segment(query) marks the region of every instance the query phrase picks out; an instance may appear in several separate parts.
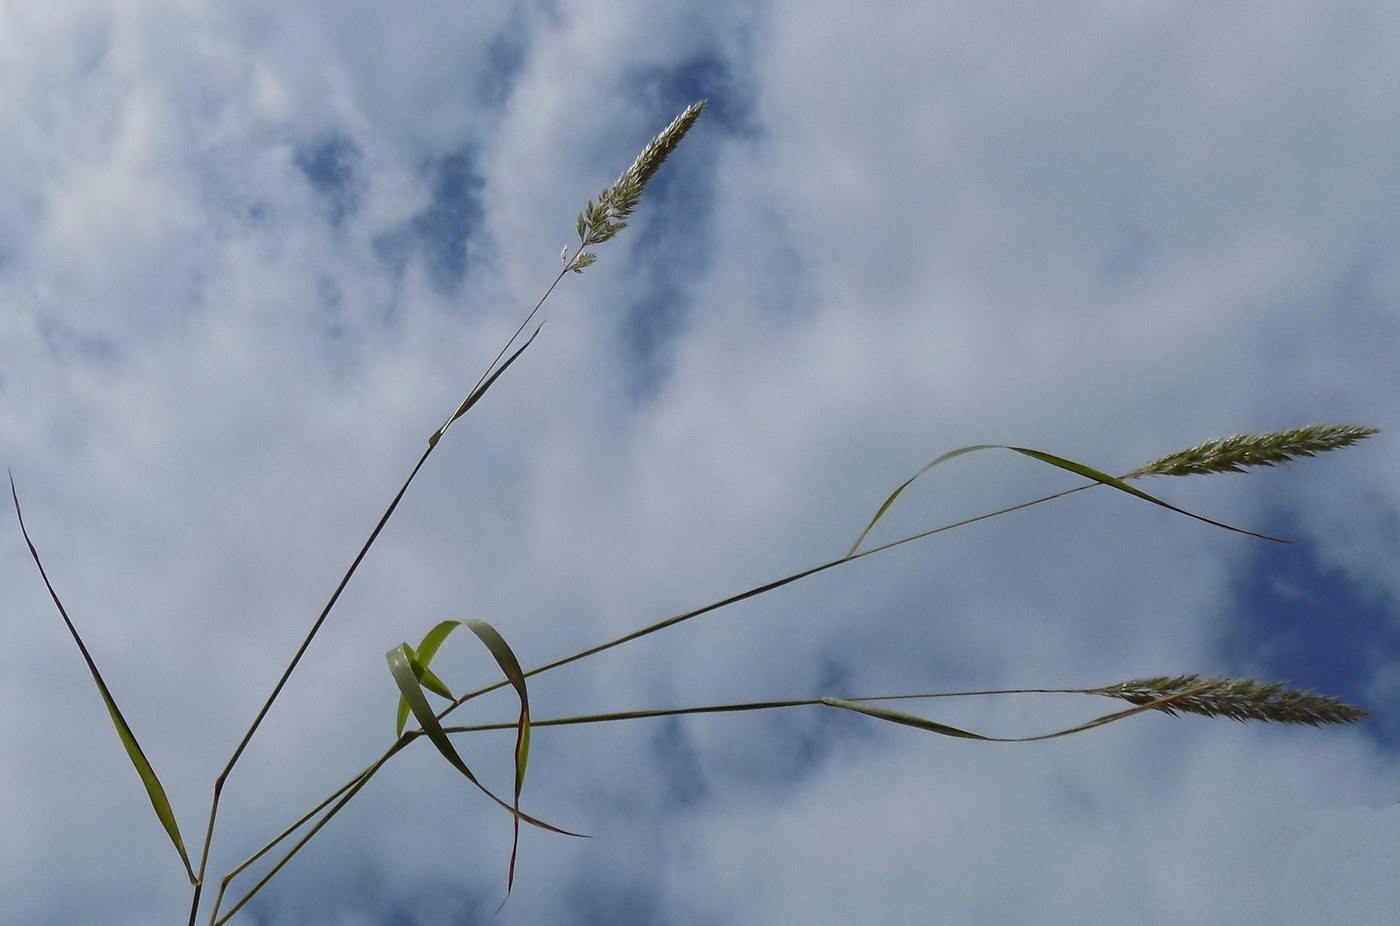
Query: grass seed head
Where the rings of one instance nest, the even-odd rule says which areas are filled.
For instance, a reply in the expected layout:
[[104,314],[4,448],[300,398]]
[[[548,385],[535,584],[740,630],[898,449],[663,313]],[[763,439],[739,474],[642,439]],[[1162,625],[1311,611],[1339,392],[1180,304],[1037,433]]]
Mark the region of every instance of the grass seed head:
[[1377,429],[1350,425],[1319,425],[1257,434],[1243,433],[1210,441],[1164,456],[1135,469],[1122,478],[1129,479],[1152,475],[1180,476],[1226,472],[1243,472],[1247,467],[1285,465],[1291,460],[1345,447],[1378,433]]
[[596,200],[590,200],[578,217],[576,228],[580,241],[580,252],[574,262],[566,268],[579,271],[594,260],[592,253],[581,249],[605,242],[627,226],[626,220],[638,203],[646,185],[693,125],[708,102],[703,99],[690,105],[661,132],[646,145],[630,167],[621,174],[615,183],[605,188]]
[[1322,724],[1353,723],[1368,715],[1368,711],[1333,698],[1306,690],[1285,688],[1282,683],[1261,683],[1252,679],[1202,678],[1198,675],[1137,679],[1095,690],[1091,693],[1118,698],[1137,705],[1146,705],[1161,701],[1155,708],[1170,714],[1191,713],[1214,717],[1225,717],[1241,721],[1260,721],[1317,726]]

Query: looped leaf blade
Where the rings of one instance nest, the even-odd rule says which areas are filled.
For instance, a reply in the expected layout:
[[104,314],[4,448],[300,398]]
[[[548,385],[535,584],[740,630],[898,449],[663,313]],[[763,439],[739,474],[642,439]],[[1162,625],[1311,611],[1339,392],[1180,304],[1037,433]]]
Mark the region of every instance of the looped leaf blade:
[[[508,880],[508,893],[513,884],[514,868],[518,850],[519,822],[523,821],[540,828],[563,835],[583,836],[544,822],[520,810],[518,806],[519,786],[523,779],[522,758],[528,750],[528,720],[519,725],[517,741],[516,791],[514,804],[506,802],[483,785],[461,758],[429,705],[418,677],[422,669],[417,663],[413,649],[406,643],[387,651],[386,658],[392,675],[415,718],[441,755],[479,790],[495,803],[512,814],[515,825]],[[470,622],[452,622],[469,627],[481,637],[481,631]],[[515,662],[516,669],[523,687],[523,675]],[[450,629],[442,631],[442,638],[451,633]],[[511,653],[509,661],[516,662]],[[474,622],[488,628],[483,622]]]

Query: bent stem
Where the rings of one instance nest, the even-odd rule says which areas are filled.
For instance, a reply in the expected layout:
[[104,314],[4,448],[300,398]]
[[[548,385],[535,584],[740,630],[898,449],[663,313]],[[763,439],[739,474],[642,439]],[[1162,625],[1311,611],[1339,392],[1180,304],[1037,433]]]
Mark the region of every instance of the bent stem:
[[189,921],[191,926],[195,924],[223,787],[236,764],[297,666],[326,620],[330,612],[406,492],[409,486],[436,445],[430,443],[380,518],[328,600],[223,769],[215,781],[198,871],[198,882],[194,888]]
[[[222,878],[209,919],[210,926],[220,926],[225,923],[249,902],[285,865],[299,851],[346,805],[393,756],[419,735],[417,730],[403,735],[373,763],[337,790],[257,852],[232,869]],[[224,896],[232,880],[290,836],[328,806],[329,808],[293,846],[266,871],[234,905],[220,918],[219,913]]]

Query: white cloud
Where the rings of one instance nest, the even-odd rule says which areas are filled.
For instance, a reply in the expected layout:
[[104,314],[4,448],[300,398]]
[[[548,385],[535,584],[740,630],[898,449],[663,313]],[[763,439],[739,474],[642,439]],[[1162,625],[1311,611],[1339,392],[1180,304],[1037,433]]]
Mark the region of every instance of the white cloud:
[[[887,492],[939,452],[980,440],[1033,445],[1117,470],[1218,433],[1338,418],[1389,426],[1395,371],[1393,45],[1381,4],[1339,11],[1189,10],[1065,3],[1028,11],[773,5],[765,11],[649,2],[586,9],[425,7],[412,16],[371,4],[228,8],[187,2],[53,13],[0,5],[0,68],[15,91],[0,109],[0,441],[50,573],[171,792],[190,844],[198,846],[211,778],[421,447],[548,281],[575,214],[703,77],[713,106],[664,172],[667,183],[585,275],[564,280],[536,343],[441,444],[232,779],[215,861],[226,868],[387,744],[395,696],[381,654],[449,616],[491,619],[530,665],[841,554]],[[1261,731],[1219,721],[1143,718],[1059,744],[993,747],[947,741],[812,710],[537,732],[526,805],[597,837],[586,843],[526,832],[519,881],[503,922],[925,922],[933,909],[958,922],[1262,922],[1354,901],[1358,919],[1390,901],[1384,873],[1348,861],[1352,841],[1382,860],[1394,842],[1392,751],[1356,731]],[[1229,671],[1219,627],[1253,543],[1098,490],[847,566],[535,680],[536,714],[908,688],[1095,684],[1156,672]],[[24,922],[147,922],[184,909],[183,880],[17,535],[0,532],[0,812],[14,837],[0,853],[0,890]],[[502,889],[509,822],[419,747],[288,868],[250,922],[439,922],[493,910]],[[1284,474],[1153,483],[1166,498],[1249,526],[1279,507],[1295,509],[1320,562],[1346,564],[1352,581],[1393,601],[1396,486],[1384,439]],[[957,460],[916,482],[872,541],[1073,484],[1034,462],[994,451]],[[996,732],[1037,732],[1081,708],[1025,700],[931,703],[927,715]],[[462,688],[494,673],[486,656],[453,639],[443,673]],[[507,735],[468,748],[494,787],[509,788]],[[668,314],[655,342],[628,336],[647,305]],[[1293,902],[1298,870],[1333,872],[1323,891]],[[1393,694],[1395,653],[1386,653],[1369,690]]]

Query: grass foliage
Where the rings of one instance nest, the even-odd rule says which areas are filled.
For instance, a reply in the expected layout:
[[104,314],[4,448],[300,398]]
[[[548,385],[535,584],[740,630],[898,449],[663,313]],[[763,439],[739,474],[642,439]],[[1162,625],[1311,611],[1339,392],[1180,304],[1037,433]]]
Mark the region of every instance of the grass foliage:
[[[598,259],[593,249],[621,232],[652,178],[698,120],[706,104],[702,99],[686,109],[645,147],[634,163],[582,210],[576,224],[578,245],[564,250],[558,275],[445,423],[429,437],[425,449],[316,618],[215,781],[200,853],[192,863],[159,779],[118,708],[49,578],[23,521],[18,492],[11,477],[13,507],[37,570],[89,669],[120,738],[181,861],[193,889],[188,922],[194,926],[205,906],[210,926],[228,922],[401,750],[424,736],[452,767],[513,819],[515,836],[506,877],[507,897],[513,883],[520,823],[574,836],[521,810],[532,728],[622,722],[681,715],[823,708],[846,711],[944,736],[985,741],[1024,742],[1076,734],[1147,711],[1313,726],[1352,723],[1366,715],[1363,710],[1326,696],[1250,680],[1188,676],[1136,679],[1104,687],[1053,691],[1116,698],[1133,706],[1066,728],[1028,737],[1005,738],[950,726],[891,706],[917,699],[1047,693],[1052,689],[906,693],[890,695],[715,704],[537,719],[531,717],[527,679],[839,566],[932,535],[1099,485],[1228,530],[1254,534],[1167,503],[1130,484],[1141,477],[1203,475],[1274,466],[1354,444],[1377,432],[1366,427],[1314,425],[1264,434],[1240,434],[1207,442],[1162,457],[1119,476],[1032,448],[991,445],[965,446],[940,455],[890,493],[845,555],[650,624],[548,664],[524,670],[503,635],[483,621],[446,621],[429,630],[416,647],[404,642],[386,652],[387,666],[401,694],[396,737],[380,756],[233,869],[218,877],[212,902],[203,894],[222,792],[239,759],[412,482],[449,427],[463,417],[531,345],[540,329],[524,335],[542,305],[567,273],[581,273]],[[866,537],[910,484],[942,463],[965,454],[995,449],[1008,450],[1083,478],[1079,487],[862,549]],[[514,787],[508,800],[482,786],[453,744],[453,737],[504,727],[516,730]],[[503,674],[500,683],[457,695],[429,668],[436,653],[459,627],[487,649]],[[447,726],[444,719],[476,696],[507,685],[515,689],[520,713],[513,722]],[[406,728],[410,716],[418,726]]]

